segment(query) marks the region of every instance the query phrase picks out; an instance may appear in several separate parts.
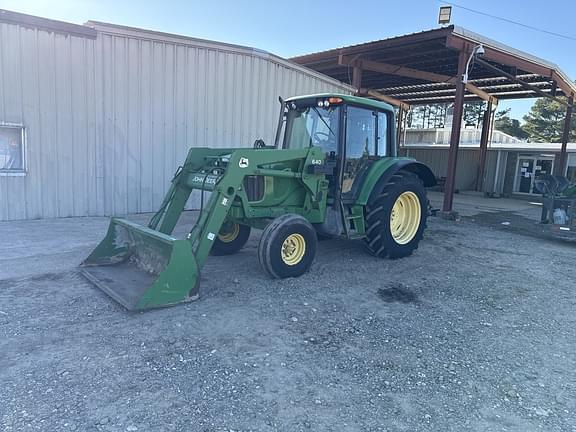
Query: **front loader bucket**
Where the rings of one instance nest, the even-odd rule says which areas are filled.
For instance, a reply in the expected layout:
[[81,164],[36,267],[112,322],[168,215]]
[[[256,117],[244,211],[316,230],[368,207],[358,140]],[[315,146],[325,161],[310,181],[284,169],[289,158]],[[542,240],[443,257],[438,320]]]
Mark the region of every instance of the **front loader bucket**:
[[139,310],[169,306],[186,301],[195,300],[198,296],[199,268],[189,241],[176,239],[170,236],[123,219],[112,218],[106,237],[101,242],[81,265],[83,275],[93,283],[129,310]]

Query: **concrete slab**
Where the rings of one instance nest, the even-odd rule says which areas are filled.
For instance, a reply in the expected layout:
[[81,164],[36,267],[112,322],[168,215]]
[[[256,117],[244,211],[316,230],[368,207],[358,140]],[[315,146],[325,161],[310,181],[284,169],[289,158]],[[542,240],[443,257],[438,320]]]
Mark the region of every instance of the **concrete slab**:
[[[533,201],[504,198],[487,198],[482,193],[466,192],[454,195],[453,209],[461,215],[471,217],[483,213],[511,212],[536,221],[540,221],[541,205],[536,197]],[[444,194],[440,192],[429,191],[428,196],[433,207],[442,209],[443,200]]]

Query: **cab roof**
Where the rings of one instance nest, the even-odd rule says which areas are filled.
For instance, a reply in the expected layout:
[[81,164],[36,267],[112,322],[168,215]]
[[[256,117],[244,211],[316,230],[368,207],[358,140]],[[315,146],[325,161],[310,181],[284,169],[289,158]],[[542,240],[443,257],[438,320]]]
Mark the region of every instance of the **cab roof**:
[[362,97],[354,96],[346,94],[332,93],[320,93],[318,94],[314,94],[298,96],[289,98],[286,100],[287,102],[294,101],[300,101],[310,99],[314,100],[319,99],[323,99],[331,97],[337,97],[343,99],[347,103],[353,104],[376,109],[381,110],[389,111],[393,112],[394,108],[393,106],[384,102],[379,101]]

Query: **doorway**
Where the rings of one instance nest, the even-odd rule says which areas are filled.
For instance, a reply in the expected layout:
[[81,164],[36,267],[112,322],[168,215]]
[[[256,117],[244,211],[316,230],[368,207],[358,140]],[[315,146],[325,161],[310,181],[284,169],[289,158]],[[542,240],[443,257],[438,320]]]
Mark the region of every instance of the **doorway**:
[[553,156],[547,156],[539,155],[535,156],[525,155],[520,155],[518,160],[514,185],[514,192],[522,194],[538,194],[534,190],[534,183],[536,179],[545,174],[552,174],[554,164],[554,160]]

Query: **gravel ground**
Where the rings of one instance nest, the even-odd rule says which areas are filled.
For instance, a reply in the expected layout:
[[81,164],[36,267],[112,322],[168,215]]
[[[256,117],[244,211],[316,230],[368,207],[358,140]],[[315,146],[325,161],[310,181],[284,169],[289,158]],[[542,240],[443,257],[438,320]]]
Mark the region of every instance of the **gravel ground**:
[[299,279],[272,281],[260,271],[256,255],[257,234],[239,255],[209,259],[203,271],[202,298],[194,303],[142,313],[128,313],[80,277],[74,267],[104,233],[106,222],[102,217],[53,221],[0,223],[0,329],[0,430],[8,431],[418,431],[576,431],[576,296],[576,249],[571,245],[531,238],[464,221],[457,223],[431,218],[427,235],[414,257],[395,261],[379,260],[365,254],[360,242],[322,241],[312,271]]

